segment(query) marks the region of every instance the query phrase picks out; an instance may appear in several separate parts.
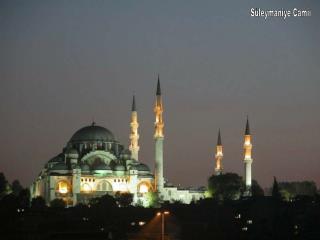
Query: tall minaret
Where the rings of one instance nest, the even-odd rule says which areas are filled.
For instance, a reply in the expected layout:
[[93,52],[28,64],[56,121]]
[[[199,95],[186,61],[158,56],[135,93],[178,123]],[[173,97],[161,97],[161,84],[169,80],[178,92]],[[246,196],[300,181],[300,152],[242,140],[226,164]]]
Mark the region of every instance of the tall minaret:
[[131,121],[130,125],[131,127],[130,140],[129,151],[130,149],[131,153],[132,158],[138,161],[138,153],[140,148],[138,144],[139,137],[138,130],[139,125],[138,120],[137,112],[136,109],[135,96],[133,96],[132,105],[131,117]]
[[155,143],[155,187],[157,192],[161,192],[164,186],[163,169],[163,144],[164,138],[163,131],[164,125],[162,115],[163,111],[163,107],[161,93],[159,74],[158,76],[157,88],[156,95],[156,100],[154,109],[155,117],[155,131],[154,135]]
[[245,174],[245,179],[246,191],[250,196],[251,190],[252,179],[251,172],[251,165],[253,161],[251,154],[252,150],[251,137],[248,117],[247,119],[245,131],[244,140],[244,156]]
[[219,128],[218,137],[216,148],[215,161],[216,159],[215,175],[221,175],[223,171],[222,163],[223,155],[223,148],[221,138],[220,130]]

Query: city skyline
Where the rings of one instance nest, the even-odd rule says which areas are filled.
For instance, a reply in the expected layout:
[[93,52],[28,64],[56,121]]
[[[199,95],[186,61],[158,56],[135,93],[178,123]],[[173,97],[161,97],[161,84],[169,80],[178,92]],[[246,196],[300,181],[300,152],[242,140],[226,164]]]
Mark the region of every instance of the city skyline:
[[[294,181],[313,180],[319,185],[320,156],[319,151],[320,123],[319,102],[319,46],[320,34],[316,27],[319,16],[301,19],[275,20],[251,19],[250,14],[250,2],[236,3],[238,11],[228,8],[227,4],[206,2],[198,5],[194,2],[157,4],[151,3],[128,4],[99,2],[90,5],[84,1],[71,2],[30,1],[26,3],[3,1],[0,13],[0,27],[3,33],[0,37],[0,75],[1,169],[10,181],[18,178],[26,187],[32,182],[47,161],[61,151],[64,145],[77,129],[91,124],[93,118],[96,124],[110,129],[121,143],[129,145],[131,102],[134,93],[139,121],[139,160],[154,169],[154,119],[153,110],[155,89],[158,72],[160,76],[164,108],[164,175],[170,182],[184,186],[205,186],[210,175],[214,174],[216,140],[220,129],[223,142],[223,172],[234,172],[243,176],[243,137],[247,115],[249,115],[253,147],[252,177],[264,187],[270,187],[275,175],[279,181]],[[320,3],[312,3],[314,13]],[[298,1],[284,3],[287,7],[293,5]]]

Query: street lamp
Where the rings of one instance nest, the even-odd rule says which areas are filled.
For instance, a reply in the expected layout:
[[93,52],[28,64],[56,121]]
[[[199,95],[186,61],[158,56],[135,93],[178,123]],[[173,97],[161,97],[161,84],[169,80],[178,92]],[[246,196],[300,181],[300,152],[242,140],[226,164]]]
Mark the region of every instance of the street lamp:
[[161,216],[161,220],[162,224],[161,227],[162,225],[161,230],[161,240],[164,240],[165,228],[164,230],[165,220],[165,215],[169,215],[171,213],[168,211],[164,211],[162,212],[158,212],[157,215],[158,216],[162,215]]

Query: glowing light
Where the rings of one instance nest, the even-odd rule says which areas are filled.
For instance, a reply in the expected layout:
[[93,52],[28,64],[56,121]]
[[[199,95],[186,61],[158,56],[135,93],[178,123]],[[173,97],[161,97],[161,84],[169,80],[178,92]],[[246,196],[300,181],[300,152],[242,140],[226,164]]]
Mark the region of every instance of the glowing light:
[[165,211],[163,212],[159,212],[158,211],[157,216],[163,215],[161,214],[166,215],[170,214],[170,212],[169,211]]
[[58,192],[62,194],[66,194],[68,191],[68,184],[66,182],[62,181],[58,183]]
[[141,184],[139,187],[139,192],[142,193],[147,193],[149,190],[148,186],[145,184]]
[[89,184],[85,183],[84,185],[83,183],[83,190],[86,192],[90,192],[92,190]]
[[139,226],[141,226],[145,225],[146,222],[142,221],[139,221]]

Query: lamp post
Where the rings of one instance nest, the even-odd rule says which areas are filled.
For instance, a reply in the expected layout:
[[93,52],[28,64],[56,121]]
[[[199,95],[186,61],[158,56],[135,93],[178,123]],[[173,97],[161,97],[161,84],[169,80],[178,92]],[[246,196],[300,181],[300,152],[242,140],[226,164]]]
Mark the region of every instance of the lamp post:
[[164,212],[159,212],[158,211],[157,216],[161,216],[161,240],[164,240],[165,230],[165,215],[171,214],[170,213],[169,211],[162,211]]

